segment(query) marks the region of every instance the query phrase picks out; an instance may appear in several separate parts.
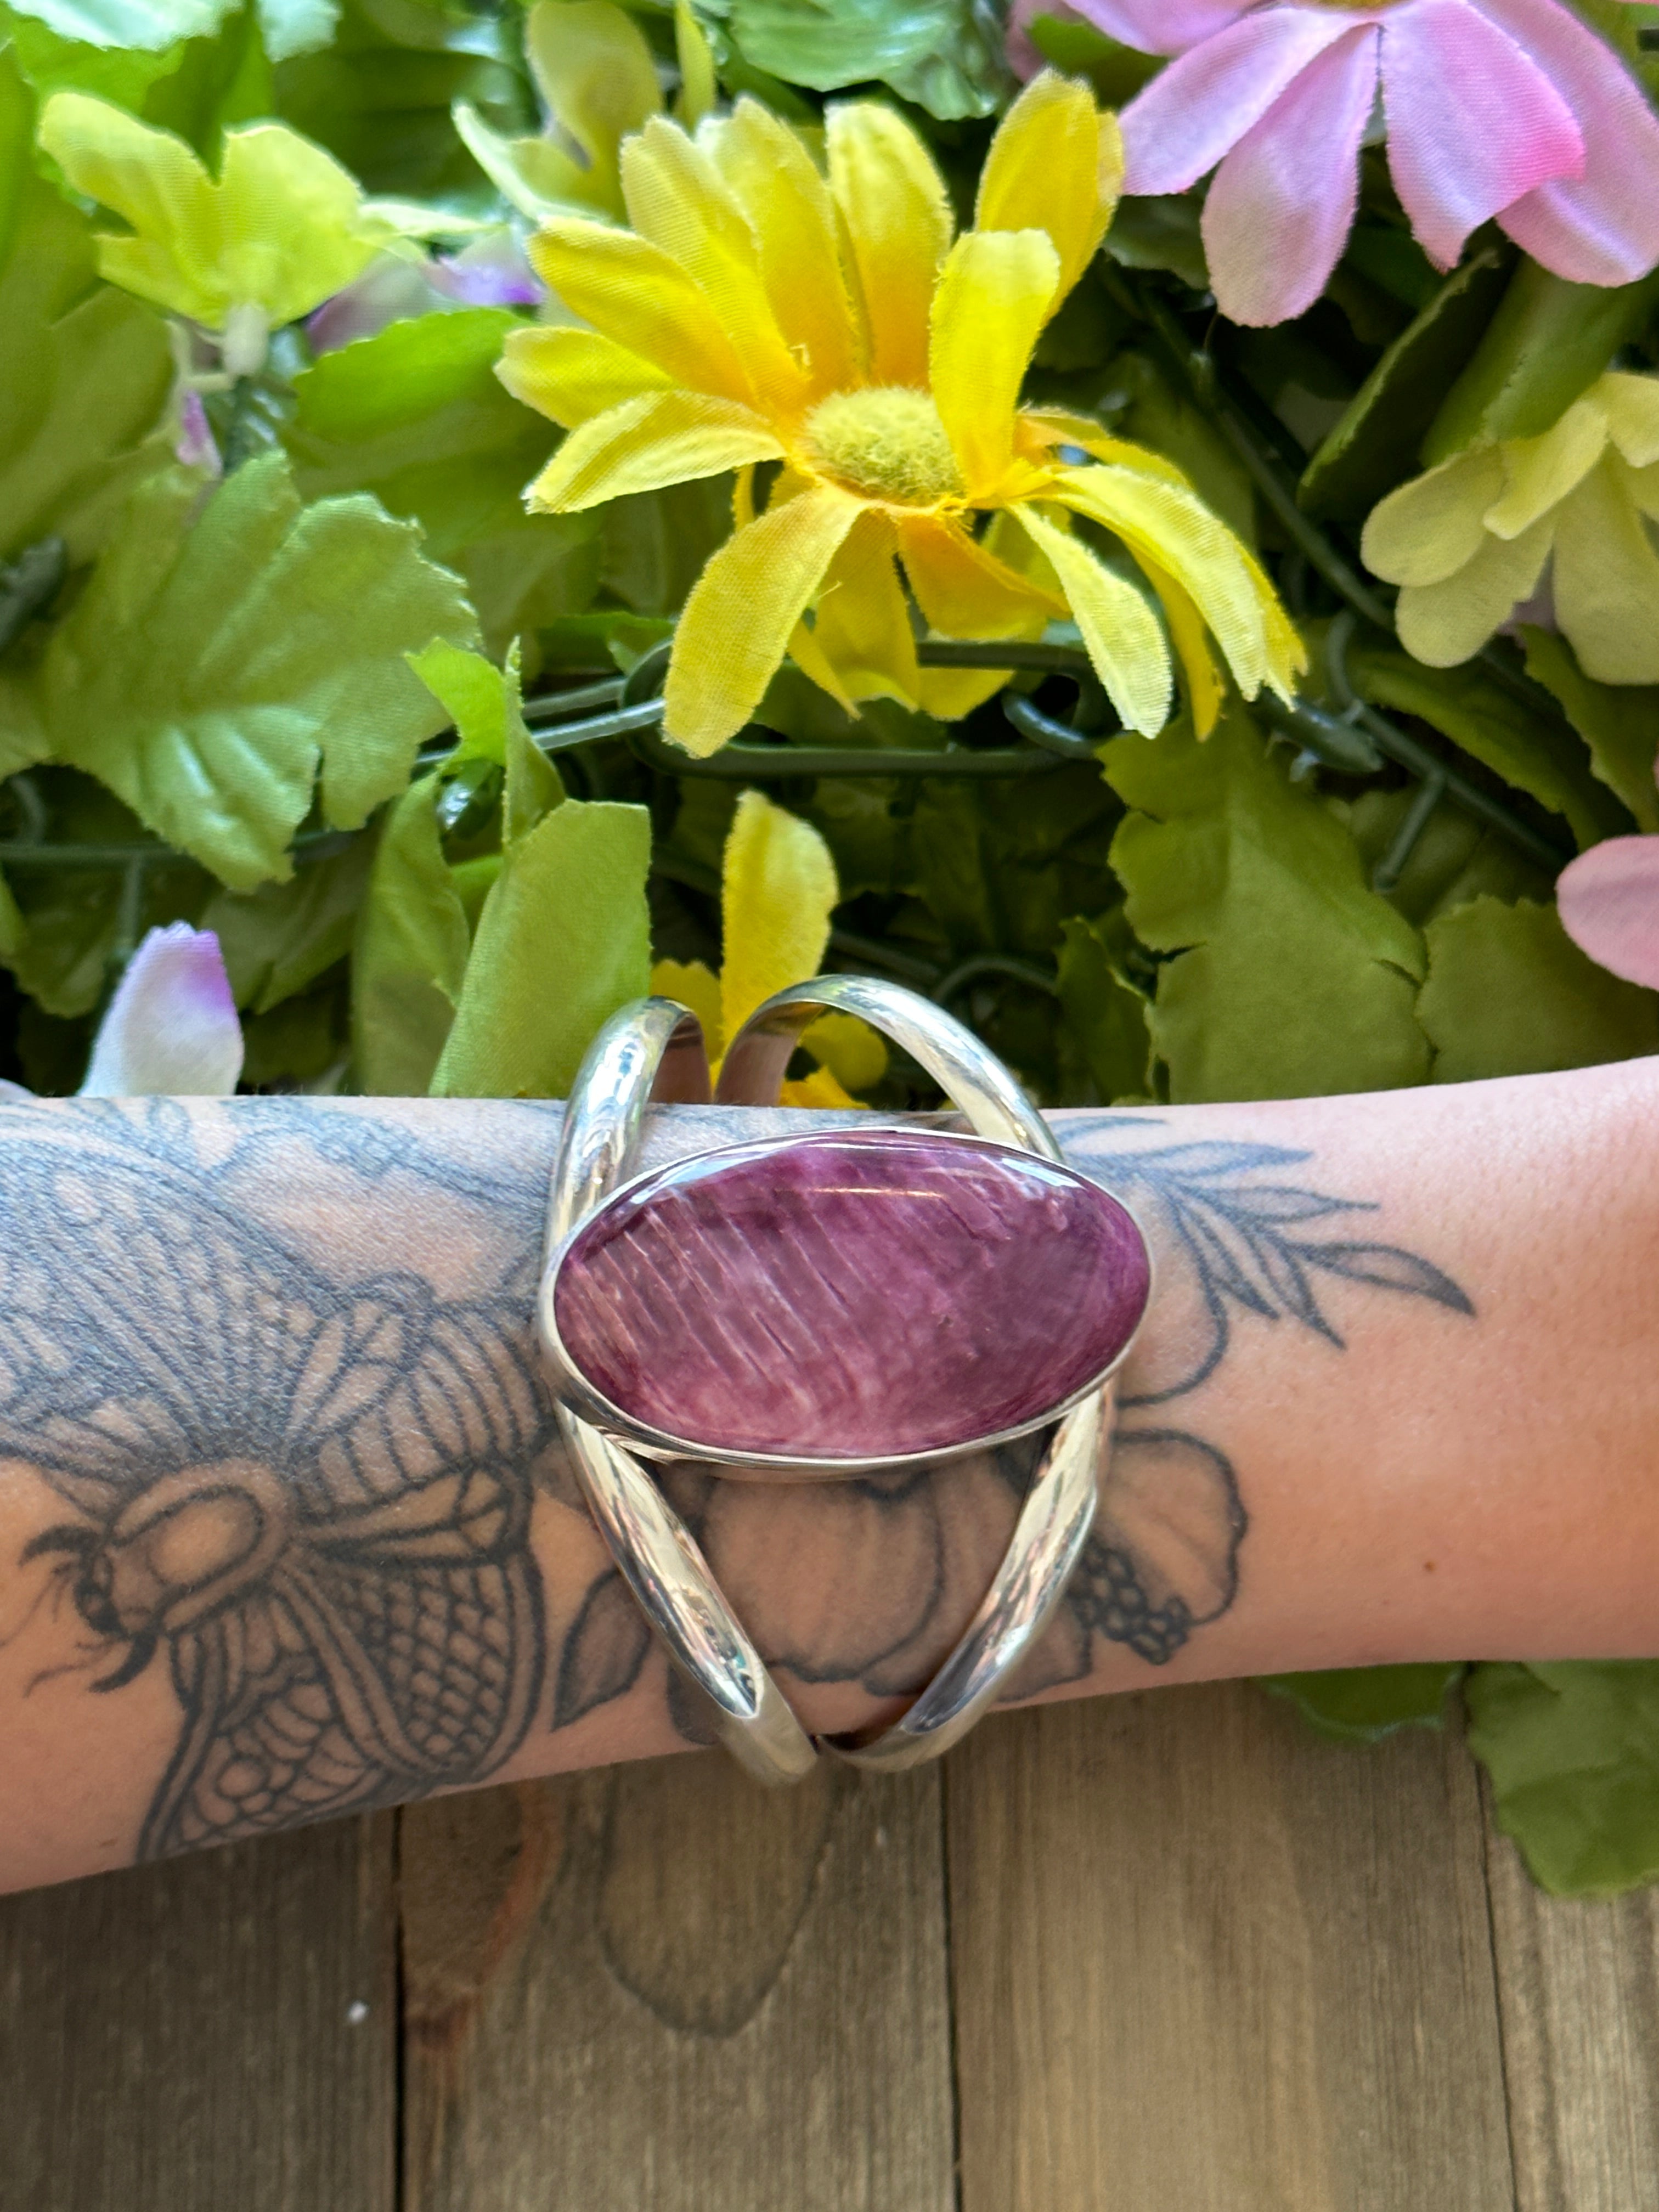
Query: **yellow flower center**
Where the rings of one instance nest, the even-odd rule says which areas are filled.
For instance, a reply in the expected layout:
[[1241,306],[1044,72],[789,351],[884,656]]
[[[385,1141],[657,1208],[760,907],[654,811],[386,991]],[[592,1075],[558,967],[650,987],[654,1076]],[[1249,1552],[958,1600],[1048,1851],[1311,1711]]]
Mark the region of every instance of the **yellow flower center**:
[[963,485],[945,428],[931,394],[908,387],[880,387],[833,394],[815,408],[804,427],[807,456],[818,471],[873,501],[925,507],[963,492]]

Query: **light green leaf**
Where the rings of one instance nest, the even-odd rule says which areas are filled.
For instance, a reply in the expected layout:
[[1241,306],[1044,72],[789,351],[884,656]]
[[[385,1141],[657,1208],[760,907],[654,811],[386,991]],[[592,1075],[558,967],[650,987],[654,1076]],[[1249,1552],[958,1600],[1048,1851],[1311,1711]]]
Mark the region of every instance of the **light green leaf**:
[[165,441],[153,438],[173,376],[166,325],[152,310],[94,280],[89,226],[32,167],[29,98],[8,56],[0,53],[0,561],[49,534],[64,538],[73,562],[89,558],[132,483],[166,455]]
[[430,774],[414,782],[392,809],[382,828],[358,929],[351,968],[353,1064],[356,1087],[370,1095],[424,1096],[447,1038],[467,965],[471,932],[462,902],[443,854],[435,808],[442,781]]
[[1354,650],[1348,658],[1348,672],[1356,690],[1372,704],[1425,720],[1512,785],[1565,818],[1581,848],[1628,827],[1624,813],[1594,773],[1590,756],[1575,733],[1547,711],[1534,712],[1474,662],[1453,669],[1429,669],[1402,652],[1382,648]]
[[1064,1035],[1079,1055],[1100,1100],[1107,1103],[1152,1096],[1152,1045],[1146,1000],[1122,976],[1121,951],[1107,926],[1080,917],[1064,921],[1058,972]]
[[1103,749],[1109,779],[1132,809],[1112,844],[1112,866],[1127,890],[1127,916],[1139,938],[1155,951],[1175,955],[1162,966],[1150,1024],[1156,1049],[1169,1067],[1171,1096],[1182,1101],[1290,1097],[1385,1088],[1424,1080],[1429,1052],[1412,1009],[1425,959],[1421,937],[1391,906],[1369,889],[1350,830],[1310,787],[1291,783],[1284,750],[1270,750],[1248,716],[1236,707],[1202,744],[1182,722],[1152,741],[1126,735]]
[[1419,1000],[1419,1019],[1437,1050],[1433,1079],[1444,1083],[1560,1070],[1634,1057],[1659,1051],[1659,995],[1613,976],[1590,961],[1565,933],[1553,906],[1523,901],[1513,906],[1485,896],[1431,922],[1426,931],[1429,975]]
[[1466,1672],[1462,1663],[1425,1663],[1285,1674],[1259,1678],[1261,1686],[1291,1701],[1316,1731],[1331,1740],[1358,1745],[1373,1743],[1407,1726],[1440,1727],[1446,1695]]
[[650,955],[646,884],[650,857],[650,820],[644,808],[605,802],[568,801],[556,807],[508,851],[481,915],[455,1019],[430,1087],[435,1096],[564,1097],[593,1035],[614,1011],[648,989]]
[[1344,414],[1308,464],[1298,489],[1298,503],[1315,516],[1361,520],[1384,495],[1417,471],[1421,445],[1454,378],[1469,359],[1504,293],[1513,254],[1501,240],[1484,246],[1447,277],[1431,302],[1388,348]]
[[1592,772],[1627,806],[1639,830],[1659,831],[1659,788],[1656,787],[1655,763],[1659,752],[1659,686],[1610,686],[1585,677],[1565,638],[1528,626],[1522,630],[1528,672],[1553,695],[1588,747]]
[[41,99],[61,88],[83,90],[137,112],[151,89],[179,69],[188,48],[183,39],[155,51],[99,45],[60,35],[42,21],[12,5],[0,5],[0,37],[9,40],[12,58],[24,78]]
[[458,731],[458,745],[445,764],[447,773],[471,758],[506,767],[508,715],[520,714],[515,665],[511,690],[501,672],[483,655],[435,639],[421,651],[407,655],[410,667],[441,704]]
[[781,80],[823,92],[878,81],[944,121],[990,115],[1006,95],[1011,82],[1001,51],[1001,33],[992,10],[975,0],[917,0],[898,8],[890,0],[721,0],[716,6],[705,0],[698,14],[723,21],[743,60]]
[[216,933],[237,1006],[261,1016],[307,988],[350,951],[360,908],[363,902],[373,848],[371,837],[356,838],[337,855],[299,866],[288,883],[267,884],[247,895],[216,891],[200,916],[199,927]]
[[295,380],[296,410],[285,437],[301,489],[309,499],[341,490],[371,489],[389,511],[420,521],[432,557],[458,568],[466,580],[489,647],[500,653],[513,636],[586,609],[599,586],[601,515],[526,516],[523,489],[544,464],[556,434],[546,422],[510,398],[494,374],[505,335],[520,319],[507,310],[479,308],[407,319],[325,356]]
[[251,349],[256,330],[260,358],[264,332],[297,319],[352,282],[376,256],[414,229],[436,233],[463,227],[460,222],[393,204],[366,201],[356,179],[330,155],[281,123],[248,124],[225,133],[216,179],[191,146],[171,131],[152,128],[114,105],[76,91],[59,91],[48,99],[37,127],[40,142],[76,189],[123,217],[128,231],[97,234],[99,270],[112,283]]
[[16,12],[39,21],[60,37],[98,46],[159,52],[185,39],[213,34],[239,0],[10,0]]
[[309,808],[319,763],[321,811],[331,827],[353,828],[405,784],[418,745],[443,725],[442,711],[402,659],[437,635],[471,641],[473,618],[455,580],[421,558],[413,526],[392,521],[367,496],[302,506],[280,455],[252,460],[214,492],[192,526],[197,480],[173,471],[139,489],[76,606],[56,631],[38,684],[40,718],[54,755],[101,778],[157,835],[199,859],[234,890],[288,875],[287,842]]
[[1472,1670],[1465,1686],[1469,1747],[1491,1774],[1497,1824],[1516,1841],[1534,1880],[1553,1894],[1605,1898],[1659,1878],[1659,1661],[1483,1664]]

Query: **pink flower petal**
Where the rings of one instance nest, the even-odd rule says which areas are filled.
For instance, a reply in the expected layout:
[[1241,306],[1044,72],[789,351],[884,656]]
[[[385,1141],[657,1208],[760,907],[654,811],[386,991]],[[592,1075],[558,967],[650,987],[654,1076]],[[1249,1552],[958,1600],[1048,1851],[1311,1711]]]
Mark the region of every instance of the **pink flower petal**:
[[1379,32],[1369,26],[1352,30],[1312,62],[1223,161],[1208,196],[1202,221],[1204,242],[1218,305],[1224,316],[1241,325],[1262,326],[1300,315],[1321,294],[1340,255],[1352,222],[1358,193],[1359,145],[1374,106]]
[[[1356,30],[1355,13],[1343,9],[1280,6],[1244,16],[1171,63],[1121,112],[1126,155],[1125,191],[1139,196],[1184,191],[1213,167],[1267,114],[1286,90],[1326,50]],[[1304,104],[1300,128],[1312,113],[1327,136],[1330,125]]]
[[[1123,44],[1149,53],[1177,54],[1205,40],[1237,20],[1255,4],[1255,0],[1073,0],[1071,9]],[[1042,10],[1042,0],[1019,0],[1014,20],[1022,24]]]
[[1557,892],[1560,919],[1569,936],[1594,961],[1627,981],[1659,989],[1659,836],[1612,838],[1590,848],[1569,865],[1558,879]]
[[1659,262],[1659,124],[1636,82],[1614,52],[1555,0],[1478,0],[1482,11],[1527,50],[1571,106],[1584,137],[1587,160],[1583,177],[1541,184],[1498,216],[1500,228],[1547,268],[1569,280],[1611,286],[1634,282]]
[[1583,140],[1571,110],[1545,74],[1518,45],[1465,0],[1411,0],[1388,17],[1383,28],[1382,79],[1391,174],[1419,245],[1442,269],[1454,266],[1471,231],[1548,179],[1582,176],[1586,158]]
[[217,937],[180,923],[150,931],[133,955],[100,1025],[81,1095],[118,1097],[158,1095],[220,1096],[234,1092],[243,1061],[243,1039]]

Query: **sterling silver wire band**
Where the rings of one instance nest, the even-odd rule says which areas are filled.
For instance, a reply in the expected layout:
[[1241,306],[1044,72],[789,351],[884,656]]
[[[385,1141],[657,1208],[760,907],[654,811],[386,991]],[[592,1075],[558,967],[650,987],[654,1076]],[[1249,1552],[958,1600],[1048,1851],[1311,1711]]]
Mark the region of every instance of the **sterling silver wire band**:
[[[894,1771],[938,1755],[963,1735],[1008,1681],[1051,1619],[1089,1534],[1110,1441],[1115,1372],[1133,1339],[1133,1328],[1108,1368],[1060,1417],[1022,1506],[1008,1549],[974,1619],[933,1679],[896,1723],[860,1735],[813,1738],[801,1727],[714,1580],[699,1548],[637,1453],[664,1457],[673,1441],[611,1405],[579,1372],[562,1340],[554,1303],[561,1262],[577,1235],[634,1171],[648,1101],[706,1102],[708,1063],[696,1017],[671,1000],[651,999],[622,1010],[599,1035],[574,1084],[552,1183],[538,1326],[559,1397],[559,1419],[592,1515],[626,1582],[678,1668],[710,1699],[719,1736],[752,1774],[774,1784],[801,1778],[821,1749],[856,1765]],[[779,994],[759,1008],[730,1044],[721,1072],[720,1103],[774,1105],[799,1036],[826,1010],[858,1015],[899,1045],[952,1097],[977,1137],[1059,1164],[1059,1146],[1012,1076],[972,1034],[933,1003],[876,978],[825,977]],[[826,1461],[766,1461],[781,1473],[834,1480],[893,1465],[894,1457]]]

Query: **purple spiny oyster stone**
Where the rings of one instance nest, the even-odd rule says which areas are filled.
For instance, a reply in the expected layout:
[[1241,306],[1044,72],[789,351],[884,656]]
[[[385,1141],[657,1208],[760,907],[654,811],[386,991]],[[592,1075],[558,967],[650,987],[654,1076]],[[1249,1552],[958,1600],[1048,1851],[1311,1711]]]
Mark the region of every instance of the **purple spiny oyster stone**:
[[890,1128],[767,1140],[682,1162],[647,1177],[599,1212],[568,1246],[555,1285],[555,1318],[566,1352],[579,1372],[610,1402],[641,1424],[718,1450],[801,1459],[889,1459],[954,1448],[1036,1421],[1081,1391],[1123,1351],[1140,1318],[1151,1288],[1146,1249],[1129,1214],[1109,1194],[1077,1173],[1013,1148]]

